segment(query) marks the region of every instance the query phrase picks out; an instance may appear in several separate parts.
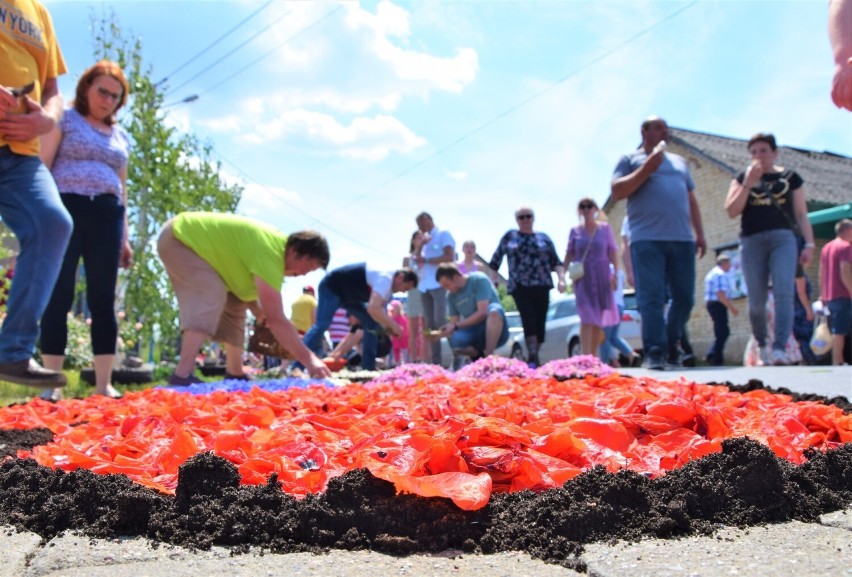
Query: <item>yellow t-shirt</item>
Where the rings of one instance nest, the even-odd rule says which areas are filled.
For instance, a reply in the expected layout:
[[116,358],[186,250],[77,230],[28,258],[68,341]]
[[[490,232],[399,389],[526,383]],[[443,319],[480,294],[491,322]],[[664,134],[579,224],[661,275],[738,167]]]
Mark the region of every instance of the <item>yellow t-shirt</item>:
[[229,291],[242,301],[249,302],[258,298],[254,277],[258,276],[275,289],[280,291],[283,282],[287,236],[271,226],[246,217],[229,214],[202,212],[185,212],[176,216],[173,221],[173,233],[178,240],[190,248],[218,272]]
[[313,323],[313,313],[317,307],[318,303],[315,297],[306,293],[302,293],[293,303],[291,307],[291,321],[298,331],[306,332],[310,329]]
[[[5,87],[18,88],[35,81],[35,88],[28,96],[36,102],[41,102],[42,90],[47,79],[56,78],[66,72],[66,66],[55,38],[51,17],[45,7],[36,0],[0,0],[0,83]],[[39,154],[39,138],[24,142],[5,142],[0,135],[0,146],[7,145],[18,154],[34,156]],[[15,112],[22,112],[26,110],[25,105],[21,103]]]

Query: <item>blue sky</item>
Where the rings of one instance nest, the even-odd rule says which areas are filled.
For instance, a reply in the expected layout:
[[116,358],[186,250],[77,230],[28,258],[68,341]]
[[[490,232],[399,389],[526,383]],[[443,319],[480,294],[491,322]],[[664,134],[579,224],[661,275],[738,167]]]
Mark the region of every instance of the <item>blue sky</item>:
[[[90,15],[114,11],[125,34],[140,37],[144,57],[157,80],[166,77],[167,104],[198,93],[198,101],[170,106],[168,121],[212,143],[226,176],[247,186],[239,211],[288,231],[313,227],[329,235],[333,267],[364,260],[378,268],[396,268],[406,252],[416,213],[425,210],[460,243],[472,238],[487,259],[503,233],[514,225],[513,210],[522,203],[536,210],[536,229],[548,233],[562,253],[571,227],[577,223],[576,204],[583,195],[605,202],[612,171],[620,155],[638,146],[640,120],[654,113],[665,117],[671,126],[741,138],[762,130],[775,133],[780,144],[852,155],[852,115],[834,108],[829,96],[832,62],[826,31],[825,0],[779,2],[473,1],[435,2],[273,2],[233,33],[185,67],[178,68],[267,2],[201,1],[112,1],[47,0],[70,72],[59,82],[64,95],[72,95],[77,76],[93,61]],[[319,279],[318,274],[287,282],[287,294]]]

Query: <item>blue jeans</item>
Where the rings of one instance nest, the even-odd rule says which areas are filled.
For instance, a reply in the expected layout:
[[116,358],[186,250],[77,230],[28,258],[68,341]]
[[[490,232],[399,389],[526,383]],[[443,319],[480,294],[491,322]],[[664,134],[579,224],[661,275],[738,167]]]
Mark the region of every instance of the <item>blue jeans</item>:
[[362,356],[361,367],[366,370],[374,370],[376,365],[376,359],[378,343],[378,331],[381,327],[369,314],[364,303],[343,303],[340,297],[329,288],[324,278],[320,283],[318,289],[318,300],[315,323],[304,336],[304,345],[316,354],[321,355],[322,336],[330,326],[335,312],[339,308],[344,308],[348,314],[356,317],[361,324],[363,335],[361,346],[362,350]]
[[91,330],[92,348],[95,355],[115,354],[118,329],[114,304],[124,226],[124,208],[116,195],[103,194],[91,198],[75,194],[60,194],[62,201],[72,217],[75,226],[64,257],[61,271],[42,319],[41,342],[41,353],[64,356],[67,343],[67,315],[72,306],[75,294],[78,264],[82,256],[85,269],[87,305],[91,313]]
[[752,332],[759,346],[766,346],[768,330],[766,308],[770,279],[772,282],[775,312],[773,349],[784,351],[793,327],[795,284],[795,273],[798,256],[798,247],[794,233],[788,229],[774,229],[742,237],[741,242],[741,265],[748,294],[749,316]]
[[[684,338],[686,324],[694,303],[695,267],[695,243],[691,241],[634,241],[630,246],[634,267],[637,295],[637,301],[642,318],[642,329],[643,347],[648,356],[662,355],[667,352],[669,343],[676,343]],[[667,287],[670,292],[671,304],[667,318],[664,313],[667,297]]]
[[[452,349],[462,349],[468,347],[472,347],[481,353],[485,350],[486,340],[487,316],[485,320],[475,325],[456,329],[450,337],[449,342]],[[499,312],[502,318],[503,324],[502,331],[495,347],[500,347],[508,341],[509,331],[505,316],[505,312],[501,304],[491,303],[488,307],[488,312],[489,316],[493,312]]]
[[[617,350],[625,357],[629,358],[634,351],[626,340],[620,337],[620,320],[619,323],[604,328],[605,339],[599,348],[599,357],[603,363],[607,363],[614,358],[613,349]],[[619,320],[621,318],[625,309],[623,305],[618,305]]]
[[7,304],[7,315],[0,332],[0,363],[23,361],[32,357],[39,331],[39,323],[54,286],[72,230],[71,218],[61,201],[51,174],[38,157],[19,155],[11,151],[7,145],[0,148],[0,217],[17,237],[21,247]]

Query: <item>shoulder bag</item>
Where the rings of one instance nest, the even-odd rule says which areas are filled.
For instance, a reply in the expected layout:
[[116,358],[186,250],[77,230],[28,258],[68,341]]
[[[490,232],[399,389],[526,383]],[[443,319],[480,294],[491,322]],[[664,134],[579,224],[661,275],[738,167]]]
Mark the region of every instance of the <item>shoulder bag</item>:
[[585,275],[584,264],[585,258],[587,257],[589,250],[598,230],[599,226],[598,226],[591,237],[582,257],[579,261],[572,261],[569,265],[568,270],[568,274],[571,281],[575,281],[581,279]]

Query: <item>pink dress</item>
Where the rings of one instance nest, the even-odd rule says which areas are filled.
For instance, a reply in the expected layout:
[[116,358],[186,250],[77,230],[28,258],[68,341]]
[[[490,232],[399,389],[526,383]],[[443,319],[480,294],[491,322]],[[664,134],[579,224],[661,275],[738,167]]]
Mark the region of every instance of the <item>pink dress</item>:
[[610,267],[609,251],[617,251],[613,234],[608,223],[599,222],[597,230],[593,236],[588,234],[582,225],[573,228],[569,234],[568,252],[573,254],[573,260],[580,261],[591,240],[591,245],[584,261],[585,276],[573,282],[578,314],[583,324],[606,327],[618,324],[619,315],[613,295],[611,281],[612,275]]
[[402,329],[402,334],[398,336],[391,336],[393,356],[395,363],[399,363],[403,362],[402,355],[403,351],[408,351],[409,343],[409,338],[408,319],[403,315],[393,315],[392,313],[391,317]]

